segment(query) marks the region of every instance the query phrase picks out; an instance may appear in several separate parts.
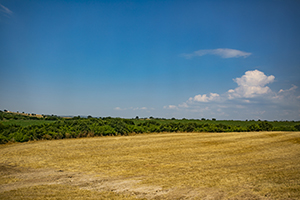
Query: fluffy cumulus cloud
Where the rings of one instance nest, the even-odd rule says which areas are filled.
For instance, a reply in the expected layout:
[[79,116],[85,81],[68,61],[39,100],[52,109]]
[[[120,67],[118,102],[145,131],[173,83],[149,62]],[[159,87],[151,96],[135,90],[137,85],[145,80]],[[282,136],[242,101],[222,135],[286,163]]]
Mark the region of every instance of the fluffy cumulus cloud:
[[258,70],[249,70],[242,76],[232,80],[237,83],[237,87],[221,94],[214,93],[204,94],[199,94],[189,98],[184,102],[179,104],[178,106],[174,105],[165,106],[164,108],[173,110],[179,112],[181,111],[187,113],[197,113],[202,116],[209,117],[207,116],[215,117],[230,118],[228,119],[248,118],[261,119],[265,117],[270,120],[279,119],[295,119],[300,117],[300,99],[299,92],[297,92],[297,86],[293,85],[288,89],[282,89],[277,92],[271,90],[268,85],[275,81],[275,76],[271,75],[267,75]]
[[247,71],[241,78],[237,78],[233,80],[238,84],[238,88],[228,90],[228,98],[231,99],[238,97],[239,98],[250,98],[271,93],[271,89],[267,86],[266,85],[273,82],[275,78],[273,75],[267,76],[262,72],[257,70],[253,70],[255,71]]
[[182,56],[188,59],[192,58],[193,57],[208,55],[215,55],[219,56],[223,58],[234,58],[243,57],[245,58],[251,55],[251,53],[238,50],[234,49],[223,48],[219,48],[217,49],[211,49],[199,50],[189,54],[182,54]]

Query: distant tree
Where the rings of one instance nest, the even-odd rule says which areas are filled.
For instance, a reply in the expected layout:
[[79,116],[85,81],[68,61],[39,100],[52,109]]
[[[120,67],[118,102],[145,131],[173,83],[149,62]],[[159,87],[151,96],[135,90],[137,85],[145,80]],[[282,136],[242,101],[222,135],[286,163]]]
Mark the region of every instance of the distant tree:
[[300,124],[298,124],[294,126],[299,132],[300,130]]
[[87,118],[89,119],[93,117],[91,116],[90,114]]
[[151,115],[149,119],[154,119]]
[[138,120],[139,118],[139,116],[137,116],[134,118]]
[[75,120],[77,119],[80,119],[81,117],[79,115],[76,117],[71,118]]
[[212,121],[216,121],[216,119],[214,118],[212,118]]
[[271,131],[273,128],[272,124],[266,121],[262,121],[264,122],[261,122],[258,124],[261,130],[264,131]]
[[205,118],[201,118],[201,120],[205,121],[206,119]]

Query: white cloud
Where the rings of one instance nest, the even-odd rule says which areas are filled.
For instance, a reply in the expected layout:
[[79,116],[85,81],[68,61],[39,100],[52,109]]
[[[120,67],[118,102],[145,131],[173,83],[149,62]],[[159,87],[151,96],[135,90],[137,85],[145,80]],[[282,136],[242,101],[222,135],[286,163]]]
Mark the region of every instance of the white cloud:
[[147,110],[149,108],[145,107],[140,107],[132,108],[132,107],[128,109],[135,110]]
[[279,101],[286,101],[287,103],[287,99],[292,100],[292,99],[296,100],[299,99],[299,95],[297,98],[296,90],[298,87],[294,85],[292,85],[292,87],[288,89],[280,89],[280,91],[273,96],[273,99]]
[[184,103],[177,105],[180,107],[184,108],[188,108],[189,107],[187,103],[186,102],[182,102]]
[[0,5],[0,13],[1,13],[7,17],[11,16],[13,13],[13,12],[6,7],[1,4]]
[[[228,92],[220,95],[216,93],[203,94],[203,95],[199,94],[189,98],[187,101],[182,103],[177,106],[173,105],[166,106],[163,108],[172,109],[190,109],[195,108],[196,103],[210,103],[214,102],[216,104],[224,103],[231,104],[229,101],[234,101],[234,103],[238,103],[242,105],[254,103],[257,97],[273,98],[279,95],[274,92],[266,85],[273,82],[275,78],[273,75],[267,76],[262,72],[257,70],[250,71],[249,69],[243,76],[239,78],[233,79],[239,86],[234,89],[229,89]],[[287,90],[281,90],[280,94],[281,93],[294,90],[298,87],[294,86]],[[254,99],[254,101],[250,100],[248,99]]]
[[200,95],[201,94],[194,96],[196,97],[191,97],[190,96],[189,101],[202,102],[206,102],[219,100],[220,95],[216,93],[211,93],[207,96],[206,94]]
[[178,109],[177,106],[173,105],[167,105],[169,106],[164,106],[164,109]]
[[278,93],[283,93],[292,91],[297,89],[298,87],[294,85],[291,85],[293,86],[289,89],[285,90],[281,89]]
[[[125,108],[115,107],[114,110],[122,111],[123,110],[148,110],[148,108],[146,107],[135,107]],[[149,109],[153,110],[155,109],[151,108]]]
[[[233,79],[237,84],[237,87],[233,89],[229,89],[227,92],[220,94],[215,93],[199,94],[189,98],[185,102],[175,105],[164,106],[165,109],[172,109],[178,113],[182,112],[186,114],[192,115],[198,118],[205,117],[223,117],[235,119],[241,118],[242,119],[263,119],[263,118],[272,120],[279,119],[297,119],[299,114],[298,110],[300,107],[300,98],[299,93],[297,90],[297,86],[293,85],[288,89],[282,89],[278,92],[272,91],[267,85],[275,81],[275,76],[271,75],[267,76],[262,72],[258,70],[248,70],[243,76]],[[289,114],[284,115],[283,110],[289,110]]]
[[182,56],[188,59],[192,58],[192,57],[208,55],[215,55],[219,56],[223,58],[234,58],[243,57],[245,58],[251,55],[252,53],[242,51],[234,49],[223,48],[220,48],[216,49],[211,49],[199,50],[194,52],[190,54],[182,54]]
[[267,76],[262,72],[257,70],[253,70],[255,71],[247,71],[241,78],[237,78],[233,80],[238,84],[238,88],[228,90],[228,99],[239,98],[252,98],[260,95],[264,95],[270,93],[271,93],[271,89],[267,86],[266,85],[273,82],[275,78],[273,75]]

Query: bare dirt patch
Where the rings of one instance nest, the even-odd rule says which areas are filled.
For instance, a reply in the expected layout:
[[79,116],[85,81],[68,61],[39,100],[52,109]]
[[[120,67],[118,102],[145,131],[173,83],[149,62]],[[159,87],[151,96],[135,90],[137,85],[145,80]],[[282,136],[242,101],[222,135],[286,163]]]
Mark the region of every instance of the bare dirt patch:
[[70,172],[62,170],[48,169],[31,169],[13,166],[4,164],[0,164],[0,176],[2,180],[14,180],[12,181],[3,182],[0,186],[0,193],[26,188],[30,188],[35,186],[56,185],[75,186],[78,188],[85,190],[92,190],[102,192],[111,192],[124,194],[130,196],[137,198],[145,198],[150,199],[163,197],[164,195],[168,193],[168,190],[164,190],[160,187],[136,185],[141,181],[136,178],[135,179],[113,178],[104,178],[97,174],[86,174],[78,172]]

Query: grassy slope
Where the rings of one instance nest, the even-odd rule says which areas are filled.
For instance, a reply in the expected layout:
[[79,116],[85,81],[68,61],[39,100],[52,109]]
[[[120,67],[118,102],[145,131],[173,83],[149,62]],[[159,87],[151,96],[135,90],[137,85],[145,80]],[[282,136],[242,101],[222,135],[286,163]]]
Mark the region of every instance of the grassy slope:
[[[189,133],[155,134],[121,137],[111,137],[76,139],[51,141],[6,145],[0,145],[0,164],[3,163],[32,168],[52,168],[70,171],[97,174],[102,177],[133,179],[142,180],[139,184],[157,186],[179,192],[175,199],[193,193],[194,197],[205,198],[213,197],[222,199],[235,198],[241,199],[250,198],[255,199],[269,197],[273,199],[300,199],[300,132],[249,132],[247,133]],[[20,191],[8,193],[13,196]],[[43,193],[44,189],[39,191]],[[23,192],[25,196],[27,191]]]

